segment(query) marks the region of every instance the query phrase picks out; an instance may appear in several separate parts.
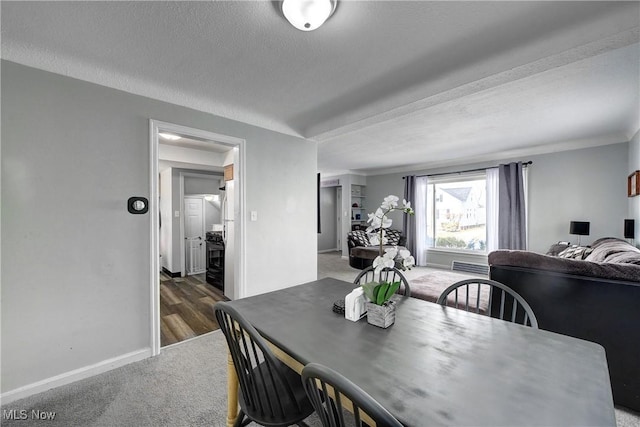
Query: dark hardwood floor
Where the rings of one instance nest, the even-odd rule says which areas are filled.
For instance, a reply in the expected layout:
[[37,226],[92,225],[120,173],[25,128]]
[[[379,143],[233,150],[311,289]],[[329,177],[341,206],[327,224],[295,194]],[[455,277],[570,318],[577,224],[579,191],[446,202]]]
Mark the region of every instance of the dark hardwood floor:
[[161,272],[160,277],[161,346],[165,346],[204,334],[219,328],[211,307],[218,301],[228,301],[221,291],[206,282],[204,274],[173,278]]

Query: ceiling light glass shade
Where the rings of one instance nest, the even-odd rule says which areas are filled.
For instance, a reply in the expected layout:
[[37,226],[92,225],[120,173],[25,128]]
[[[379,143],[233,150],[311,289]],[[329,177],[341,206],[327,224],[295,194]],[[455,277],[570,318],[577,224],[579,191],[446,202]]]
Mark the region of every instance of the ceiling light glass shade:
[[163,138],[169,140],[173,141],[181,139],[181,137],[177,135],[169,133],[163,132],[159,132],[158,135]]
[[282,5],[282,10],[285,17],[293,26],[302,31],[311,31],[316,29],[322,25],[332,14],[335,9],[337,0],[283,0]]

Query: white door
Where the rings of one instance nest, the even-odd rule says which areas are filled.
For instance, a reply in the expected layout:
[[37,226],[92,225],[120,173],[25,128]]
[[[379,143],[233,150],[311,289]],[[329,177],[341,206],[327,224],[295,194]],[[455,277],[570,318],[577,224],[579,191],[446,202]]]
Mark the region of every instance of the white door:
[[202,273],[206,271],[205,258],[205,253],[206,249],[205,240],[203,206],[203,202],[202,198],[185,197],[184,202],[185,222],[184,226],[185,232],[185,257],[186,271],[187,275],[198,274]]

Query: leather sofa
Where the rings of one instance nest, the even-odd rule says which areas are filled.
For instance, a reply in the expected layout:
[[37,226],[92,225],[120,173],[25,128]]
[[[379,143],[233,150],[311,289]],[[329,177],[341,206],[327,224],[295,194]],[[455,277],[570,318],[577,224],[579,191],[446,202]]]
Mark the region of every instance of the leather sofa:
[[532,308],[542,329],[598,343],[604,347],[606,352],[614,400],[616,404],[640,411],[640,250],[620,239],[606,238],[595,241],[582,255],[586,258],[566,258],[523,251],[496,251],[489,254],[490,274],[491,279],[506,284],[520,294]]

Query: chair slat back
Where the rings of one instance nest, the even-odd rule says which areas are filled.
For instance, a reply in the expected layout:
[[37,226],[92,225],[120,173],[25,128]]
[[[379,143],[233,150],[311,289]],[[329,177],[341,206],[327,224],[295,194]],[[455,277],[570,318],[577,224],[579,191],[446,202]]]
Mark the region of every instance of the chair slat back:
[[[477,278],[464,280],[454,283],[442,292],[437,301],[438,304],[486,315],[515,323],[538,328],[538,322],[530,306],[519,294],[504,284],[488,279]],[[485,311],[482,307],[483,295],[488,296],[488,305]]]
[[[321,422],[324,427],[340,427],[353,425],[359,427],[369,426],[390,427],[402,427],[401,423],[381,405],[363,390],[337,372],[325,366],[311,362],[302,370],[302,378],[306,392]],[[345,416],[344,408],[353,414],[353,418]]]
[[219,302],[214,307],[215,315],[220,328],[225,336],[238,378],[244,409],[248,415],[261,419],[277,419],[286,417],[286,411],[291,409],[290,405],[294,404],[298,412],[302,410],[295,397],[291,386],[280,370],[279,363],[264,340],[250,323],[232,307],[223,302]]

